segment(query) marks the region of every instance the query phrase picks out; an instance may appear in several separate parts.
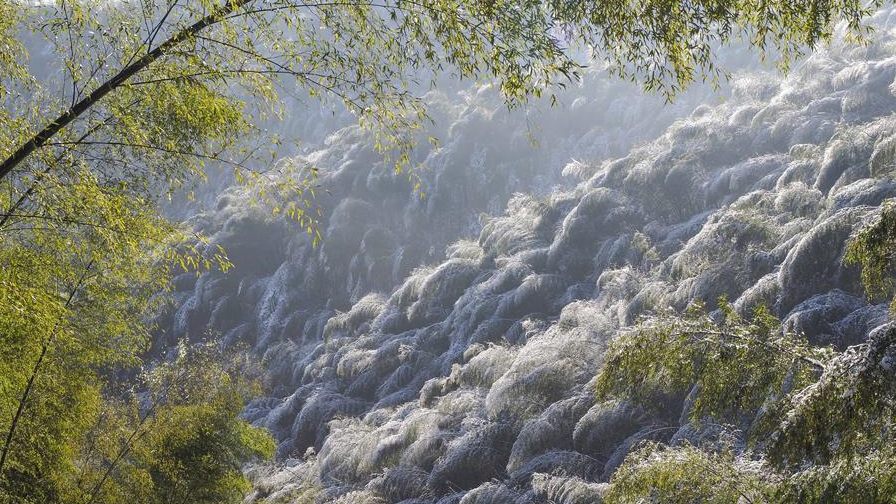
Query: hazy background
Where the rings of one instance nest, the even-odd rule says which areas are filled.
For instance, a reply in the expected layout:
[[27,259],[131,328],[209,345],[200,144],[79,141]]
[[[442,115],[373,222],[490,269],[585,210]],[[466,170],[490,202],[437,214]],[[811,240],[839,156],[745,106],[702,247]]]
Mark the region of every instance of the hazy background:
[[722,58],[734,77],[719,90],[698,84],[670,105],[592,67],[581,82],[562,93],[557,108],[540,102],[508,113],[494,90],[461,85],[430,91],[426,98],[437,126],[424,134],[439,137],[442,146],[419,151],[424,199],[405,178],[396,177],[373,149],[370,135],[352,124],[352,117],[297,99],[281,133],[304,140],[284,162],[321,168],[322,244],[315,248],[302,228],[251,202],[245,187],[230,186],[227,173],[213,179],[194,202],[175,201],[169,210],[225,248],[236,267],[228,273],[184,274],[175,279],[176,304],[159,322],[157,349],[162,350],[182,338],[219,337],[224,345],[247,344],[269,366],[270,396],[251,402],[244,417],[271,430],[279,443],[277,466],[253,468],[257,499],[270,501],[304,485],[322,486],[321,498],[369,501],[505,502],[528,496],[550,497],[557,502],[587,502],[639,439],[697,440],[710,435],[682,421],[682,397],[656,415],[622,402],[595,404],[589,387],[612,335],[650,310],[681,309],[699,298],[712,309],[723,294],[742,312],[764,303],[792,330],[807,332],[815,343],[846,347],[886,320],[886,305],[871,305],[863,298],[856,271],[841,265],[844,241],[888,197],[896,196],[889,145],[896,140],[896,65],[892,11],[877,15],[875,43],[866,48],[836,44],[807,57],[785,78],[734,49]]

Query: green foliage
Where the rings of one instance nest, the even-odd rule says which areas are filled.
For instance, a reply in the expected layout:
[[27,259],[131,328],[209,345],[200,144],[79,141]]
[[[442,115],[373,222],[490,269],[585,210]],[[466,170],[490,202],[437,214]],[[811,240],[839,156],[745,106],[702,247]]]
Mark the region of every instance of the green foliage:
[[831,350],[808,348],[802,340],[782,334],[776,321],[761,309],[748,322],[739,317],[723,302],[724,320],[716,323],[696,309],[683,316],[663,315],[646,320],[636,330],[621,336],[612,346],[606,363],[598,378],[597,388],[600,398],[626,397],[652,406],[661,394],[695,388],[690,421],[748,423],[752,451],[736,452],[726,448],[648,445],[630,455],[611,481],[607,502],[670,502],[865,503],[889,502],[896,498],[896,407],[896,328],[874,332],[867,342],[838,353]]
[[327,2],[238,0],[218,3],[207,0],[131,1],[64,0],[55,4],[10,4],[4,0],[0,12],[10,11],[3,21],[44,36],[54,51],[54,61],[64,72],[47,80],[27,79],[28,100],[7,101],[8,91],[20,85],[22,50],[7,24],[0,25],[0,44],[13,48],[0,61],[0,95],[9,114],[0,119],[0,179],[63,169],[56,156],[74,149],[97,164],[115,164],[171,184],[183,183],[187,175],[200,175],[207,160],[243,168],[270,143],[262,131],[267,119],[283,115],[281,96],[290,96],[298,88],[311,97],[344,105],[378,133],[377,143],[399,170],[409,166],[416,137],[412,133],[428,120],[419,92],[439,75],[496,84],[512,107],[561,86],[578,75],[581,63],[572,55],[585,48],[614,73],[671,97],[696,79],[717,81],[724,73],[715,64],[714,49],[738,39],[747,39],[762,53],[776,53],[783,69],[806,49],[831,38],[836,24],[844,20],[851,36],[860,39],[869,31],[862,23],[880,1],[846,0],[809,5],[780,0],[605,2],[518,0],[429,0],[422,2]]
[[891,445],[881,451],[865,452],[861,456],[838,461],[828,466],[815,466],[799,472],[783,481],[777,489],[775,501],[784,504],[819,503],[874,504],[893,501],[896,496],[896,453]]
[[861,266],[861,274],[862,282],[869,298],[876,299],[891,299],[891,310],[896,310],[896,256],[896,200],[887,200],[882,205],[879,216],[873,221],[860,229],[858,233],[848,242],[844,259],[845,264],[856,264]]
[[560,19],[571,20],[575,30],[584,19],[586,26],[582,35],[608,63],[611,71],[622,77],[641,82],[648,90],[661,90],[669,99],[696,78],[717,82],[724,72],[716,66],[713,54],[717,47],[738,39],[748,40],[760,53],[763,58],[769,53],[778,55],[778,65],[785,70],[803,51],[831,38],[834,25],[839,21],[845,21],[853,38],[862,40],[869,28],[862,26],[862,20],[883,3],[852,0],[809,4],[784,0],[761,1],[753,0],[704,0],[693,2],[681,2],[677,0],[651,0],[646,1],[592,2],[555,1],[550,4],[563,13]]
[[747,503],[762,504],[875,504],[891,502],[896,495],[896,473],[893,462],[896,455],[891,448],[885,453],[875,452],[848,462],[842,461],[830,466],[814,466],[797,473],[776,472],[761,461],[727,451],[715,451],[689,446],[672,447],[649,444],[632,453],[621,468],[614,474],[603,500],[608,504],[642,503],[647,502],[670,504],[708,503],[731,504]]
[[849,348],[830,362],[819,380],[795,394],[788,412],[770,444],[769,453],[771,460],[783,466],[797,467],[808,460],[815,464],[827,464],[863,458],[867,454],[891,453],[896,441],[894,430],[896,422],[896,330],[891,329],[873,334],[867,343]]
[[[10,0],[1,0],[0,5],[0,82],[8,80],[9,84],[0,86],[0,99],[4,99],[9,87],[24,77],[26,73],[21,60],[25,50],[16,37],[16,29],[19,18],[18,6]],[[6,110],[0,110],[1,120],[9,120]]]
[[742,502],[766,502],[774,485],[760,463],[739,459],[729,450],[714,452],[687,445],[675,448],[654,444],[648,444],[628,456],[625,463],[614,475],[609,490],[603,497],[606,504],[638,504],[646,502],[669,504],[732,504]]
[[250,361],[238,354],[225,356],[212,343],[190,348],[182,344],[177,359],[162,364],[145,374],[142,390],[127,401],[112,401],[106,405],[90,431],[90,448],[76,458],[80,473],[76,484],[69,488],[70,502],[213,503],[240,503],[250,488],[241,468],[246,462],[270,458],[275,450],[274,441],[266,431],[251,426],[238,417],[247,399],[258,392],[258,383]]
[[745,415],[752,415],[771,398],[780,398],[787,388],[799,387],[811,381],[830,353],[826,350],[810,348],[801,338],[782,333],[779,322],[763,308],[757,308],[749,320],[739,317],[724,300],[720,301],[722,320],[717,322],[703,312],[701,306],[695,305],[682,317],[667,313],[644,320],[633,330],[617,338],[611,345],[606,356],[606,362],[597,378],[596,389],[599,399],[618,397],[630,399],[648,407],[657,405],[657,398],[665,395],[682,396],[694,387],[696,391],[690,415],[692,421],[698,422],[704,418],[737,422]]
[[245,361],[227,369],[217,363],[213,347],[185,353],[176,361],[155,370],[150,377],[150,389],[158,406],[153,417],[144,427],[147,434],[135,451],[136,465],[145,467],[152,479],[156,503],[239,503],[250,487],[241,470],[247,461],[270,458],[275,450],[274,441],[267,432],[251,426],[238,418],[247,399],[259,392],[257,384],[247,380]]
[[107,185],[86,168],[71,177],[61,178],[61,172],[43,175],[40,186],[33,189],[27,206],[12,200],[9,193],[0,194],[0,207],[12,209],[0,218],[0,404],[0,455],[0,502],[41,503],[64,502],[83,471],[76,459],[91,437],[92,426],[100,417],[111,423],[118,417],[107,413],[108,377],[141,364],[139,356],[148,343],[150,319],[165,301],[170,268],[179,264],[186,268],[219,267],[225,270],[229,262],[218,252],[205,253],[202,241],[159,218],[150,202],[122,184]]
[[[145,315],[158,308],[167,270],[160,262],[160,251],[152,242],[168,240],[169,234],[147,210],[142,200],[125,197],[113,189],[97,186],[93,178],[85,174],[79,183],[57,193],[52,186],[41,191],[41,197],[54,203],[44,212],[35,211],[29,220],[9,219],[0,236],[0,411],[0,432],[6,434],[2,449],[3,462],[0,488],[17,488],[29,495],[33,489],[51,489],[73,472],[72,457],[91,417],[99,407],[103,369],[134,365],[148,335]],[[35,502],[51,502],[53,495],[36,494]]]

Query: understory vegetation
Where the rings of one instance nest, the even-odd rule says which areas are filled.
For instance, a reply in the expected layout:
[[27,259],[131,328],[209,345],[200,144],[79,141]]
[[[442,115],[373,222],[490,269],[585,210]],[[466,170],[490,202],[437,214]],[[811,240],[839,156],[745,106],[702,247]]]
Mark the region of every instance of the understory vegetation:
[[666,503],[804,502],[881,503],[896,499],[896,329],[887,326],[869,335],[868,341],[841,351],[809,346],[800,334],[787,334],[764,307],[757,308],[750,317],[741,317],[722,299],[719,310],[711,315],[697,304],[684,315],[667,314],[651,316],[613,342],[595,386],[598,400],[625,399],[648,408],[666,408],[670,398],[684,398],[686,421],[707,434],[705,441],[671,446],[648,441],[630,454],[611,480],[604,500],[609,503],[661,502]]
[[275,445],[267,430],[253,427],[238,417],[247,400],[261,392],[257,366],[242,353],[223,354],[215,344],[181,344],[172,358],[128,380],[119,379],[116,391],[83,368],[66,369],[68,375],[56,374],[54,380],[43,379],[35,386],[26,411],[18,418],[14,438],[8,438],[2,450],[5,462],[0,499],[4,504],[63,502],[105,503],[120,502],[159,503],[240,503],[250,486],[242,470],[245,463],[270,459]]

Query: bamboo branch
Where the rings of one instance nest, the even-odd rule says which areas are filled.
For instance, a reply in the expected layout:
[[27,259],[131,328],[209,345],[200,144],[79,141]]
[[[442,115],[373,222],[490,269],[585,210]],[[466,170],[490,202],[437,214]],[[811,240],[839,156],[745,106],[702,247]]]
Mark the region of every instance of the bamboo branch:
[[133,76],[172,50],[179,44],[194,37],[203,30],[219,22],[230,14],[253,2],[255,0],[230,0],[191,25],[182,29],[137,60],[121,69],[118,73],[95,89],[22,145],[0,164],[0,181],[34,152],[47,144],[56,134],[91,108],[108,94],[123,85]]

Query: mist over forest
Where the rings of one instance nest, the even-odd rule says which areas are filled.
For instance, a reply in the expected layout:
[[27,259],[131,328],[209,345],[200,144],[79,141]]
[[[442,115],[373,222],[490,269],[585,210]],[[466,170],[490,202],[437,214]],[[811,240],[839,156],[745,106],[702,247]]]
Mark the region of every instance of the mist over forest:
[[869,160],[884,156],[893,131],[895,66],[890,59],[889,11],[875,18],[882,30],[869,49],[839,44],[806,57],[786,78],[761,65],[739,69],[723,88],[699,87],[670,104],[595,70],[561,96],[562,105],[508,113],[493,89],[473,87],[448,95],[435,90],[426,96],[436,111],[440,148],[421,153],[424,198],[406,180],[394,176],[356,125],[334,130],[310,153],[288,161],[322,167],[321,186],[327,188],[321,246],[313,247],[307,235],[250,203],[241,188],[229,189],[191,222],[227,250],[236,267],[232,273],[184,274],[175,279],[178,305],[163,325],[169,341],[214,333],[226,344],[246,343],[268,363],[273,394],[250,402],[243,417],[274,432],[283,468],[253,467],[259,501],[271,501],[305,486],[321,485],[322,500],[367,501],[521,502],[546,498],[554,502],[592,502],[634,445],[643,441],[698,444],[721,434],[715,427],[694,428],[682,414],[682,402],[665,405],[658,415],[626,401],[594,402],[593,380],[613,336],[653,311],[682,310],[701,299],[712,312],[723,295],[745,316],[758,304],[767,305],[789,331],[805,334],[811,343],[846,350],[889,322],[887,304],[866,300],[856,269],[842,264],[845,242],[896,190],[883,169],[873,174]]
[[[314,87],[289,86],[297,69],[254,53],[286,90],[274,112],[245,127],[236,114],[263,108],[268,85],[252,76],[233,88],[223,72],[213,83],[154,91],[142,98],[125,83],[108,112],[119,124],[91,117],[65,138],[77,147],[97,128],[114,128],[84,150],[38,145],[33,164],[9,164],[29,135],[0,137],[12,178],[2,179],[0,317],[0,434],[7,432],[0,469],[0,503],[184,502],[476,504],[893,502],[896,497],[896,336],[892,304],[896,281],[896,9],[877,6],[862,21],[874,29],[858,42],[840,13],[802,55],[770,45],[763,62],[752,41],[707,38],[717,60],[687,59],[694,83],[676,66],[661,76],[682,89],[653,85],[652,63],[620,77],[619,62],[589,54],[580,76],[541,96],[523,80],[519,90],[476,74],[431,76],[426,65],[408,70],[420,102],[339,94],[339,76],[369,62],[346,41],[345,59],[330,63],[338,99],[322,102]],[[29,100],[64,111],[86,93],[48,99],[0,59],[4,110],[0,127],[19,127]],[[65,53],[33,34],[22,36],[30,75],[66,83]],[[187,58],[145,82],[188,80],[219,63]],[[399,111],[384,138],[378,116],[353,109],[356,98]],[[696,41],[719,26],[714,10],[692,34]],[[489,61],[497,78],[520,70],[502,60]],[[370,51],[397,58],[388,42]],[[428,120],[403,122],[419,106]],[[317,49],[297,27],[296,44]],[[36,218],[56,223],[49,231],[30,224]],[[539,59],[558,57],[535,41]],[[159,128],[124,144],[148,124]],[[714,64],[728,73],[712,83]],[[389,98],[391,74],[379,88]],[[0,0],[0,14],[18,4]],[[321,47],[341,40],[328,32]],[[273,23],[269,33],[293,33]]]

